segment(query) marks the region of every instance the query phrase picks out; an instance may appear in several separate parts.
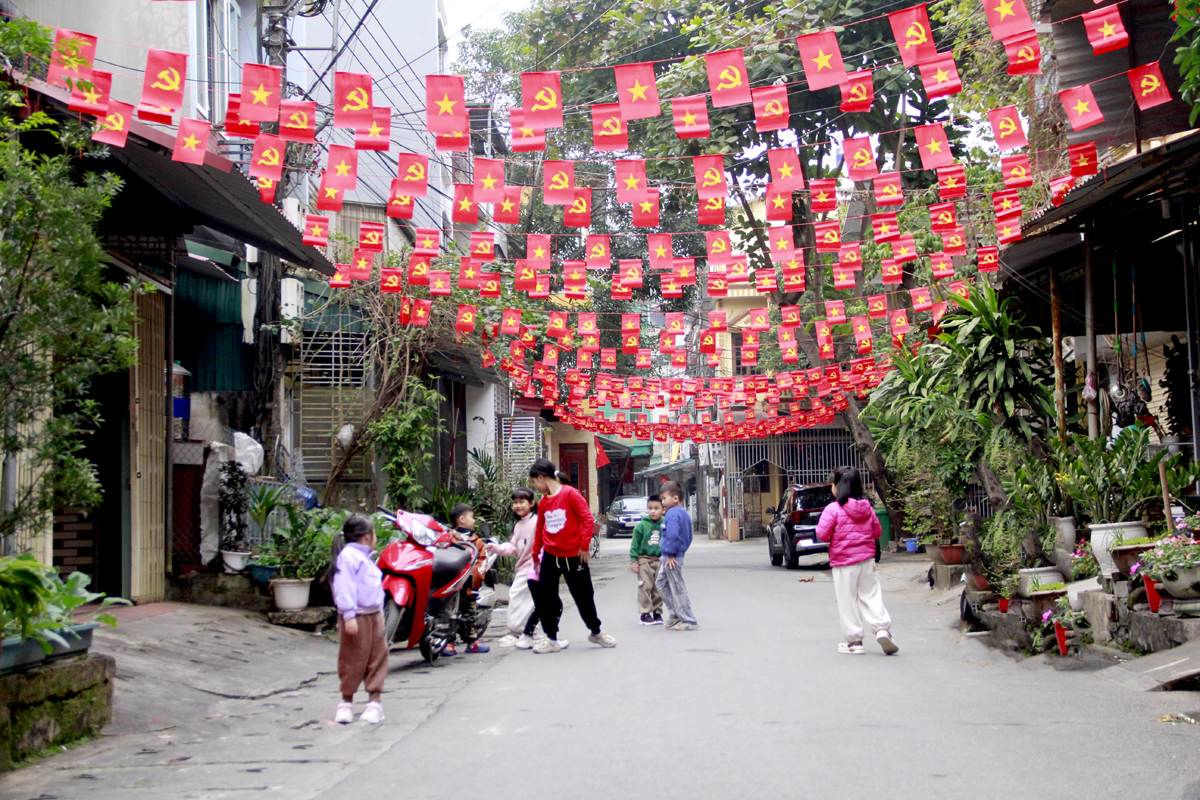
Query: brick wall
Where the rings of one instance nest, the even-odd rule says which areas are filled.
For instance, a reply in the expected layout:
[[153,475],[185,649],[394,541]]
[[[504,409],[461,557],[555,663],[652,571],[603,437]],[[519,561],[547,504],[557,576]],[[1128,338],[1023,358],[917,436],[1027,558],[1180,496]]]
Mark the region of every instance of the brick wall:
[[96,538],[94,522],[84,515],[84,511],[80,509],[63,509],[56,513],[53,520],[53,564],[64,577],[71,572],[80,571],[92,577],[94,583],[96,579]]

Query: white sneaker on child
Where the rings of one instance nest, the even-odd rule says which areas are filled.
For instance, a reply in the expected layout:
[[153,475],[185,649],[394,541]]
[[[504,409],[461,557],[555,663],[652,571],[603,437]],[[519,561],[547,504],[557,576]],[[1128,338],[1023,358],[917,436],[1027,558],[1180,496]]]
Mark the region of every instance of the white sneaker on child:
[[560,650],[564,650],[567,649],[570,643],[569,640],[563,639],[557,639],[556,642]]
[[533,637],[525,634],[522,634],[515,642],[515,648],[523,650],[530,650],[534,645]]
[[383,721],[384,715],[380,702],[369,702],[360,717],[360,721],[370,724],[377,724]]
[[876,635],[877,641],[886,655],[893,655],[899,651],[898,645],[894,641],[890,633],[887,629],[880,629]]
[[338,724],[350,724],[353,720],[353,707],[352,703],[342,702],[338,704],[334,722]]
[[861,642],[857,643],[851,643],[843,642],[838,644],[838,653],[845,654],[865,654],[865,649]]
[[503,636],[496,641],[496,645],[499,647],[506,647],[513,646],[518,642],[518,637],[512,634],[508,634]]

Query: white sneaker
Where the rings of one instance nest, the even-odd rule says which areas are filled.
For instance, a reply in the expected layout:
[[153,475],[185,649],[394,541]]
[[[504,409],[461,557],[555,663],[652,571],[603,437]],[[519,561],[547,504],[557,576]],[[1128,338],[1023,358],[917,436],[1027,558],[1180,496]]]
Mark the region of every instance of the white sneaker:
[[865,654],[865,647],[860,643],[854,644],[850,644],[842,641],[838,646],[838,652],[844,654]]
[[556,640],[545,639],[537,642],[533,647],[533,653],[538,654],[555,653],[560,651],[561,648]]
[[370,724],[377,724],[383,721],[384,715],[382,707],[379,702],[369,702],[360,717],[362,722]]
[[523,634],[515,640],[515,646],[517,649],[526,650],[532,649],[534,645],[534,640],[532,636]]
[[556,643],[561,651],[567,649],[570,643],[569,640],[563,639],[557,639]]
[[616,643],[615,638],[610,635],[603,632],[590,635],[589,634],[588,641],[604,648],[608,648],[615,647]]
[[353,703],[342,702],[338,704],[334,722],[338,724],[350,724],[353,720]]
[[877,641],[886,655],[893,655],[897,653],[899,649],[898,645],[894,641],[890,633],[887,629],[880,629],[876,635]]
[[511,634],[503,636],[496,641],[496,646],[501,647],[505,647],[514,646],[518,640],[518,636]]

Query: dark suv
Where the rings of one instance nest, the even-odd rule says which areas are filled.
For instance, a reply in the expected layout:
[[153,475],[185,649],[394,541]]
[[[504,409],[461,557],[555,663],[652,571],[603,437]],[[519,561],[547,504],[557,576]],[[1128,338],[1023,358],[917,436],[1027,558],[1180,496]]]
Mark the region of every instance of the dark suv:
[[[799,557],[828,552],[830,546],[816,538],[816,528],[822,511],[834,499],[828,483],[806,486],[793,485],[786,490],[778,510],[767,509],[774,514],[768,530],[768,546],[771,564],[775,566],[785,565],[789,569],[797,569]],[[879,545],[876,541],[876,561],[880,554]]]
[[648,496],[625,496],[616,498],[611,505],[605,517],[605,538],[612,538],[616,536],[632,536],[634,528],[640,520],[648,514]]

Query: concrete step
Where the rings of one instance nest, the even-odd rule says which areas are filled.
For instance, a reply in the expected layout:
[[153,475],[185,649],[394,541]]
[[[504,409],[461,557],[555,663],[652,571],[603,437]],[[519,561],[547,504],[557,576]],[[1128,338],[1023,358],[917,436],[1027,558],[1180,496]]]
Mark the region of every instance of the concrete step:
[[1200,640],[1193,640],[1172,649],[1158,652],[1103,670],[1099,674],[1125,686],[1143,691],[1159,691],[1169,689],[1171,685],[1200,675]]

